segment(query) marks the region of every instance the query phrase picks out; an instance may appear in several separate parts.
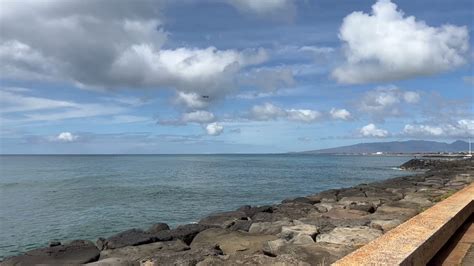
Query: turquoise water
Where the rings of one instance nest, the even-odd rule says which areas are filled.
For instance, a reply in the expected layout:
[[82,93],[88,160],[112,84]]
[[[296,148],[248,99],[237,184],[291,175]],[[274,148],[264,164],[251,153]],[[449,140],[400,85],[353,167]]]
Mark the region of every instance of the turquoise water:
[[411,158],[399,157],[342,156],[288,154],[284,155],[115,155],[25,156],[0,156],[0,257],[8,256],[47,244],[50,240],[95,239],[135,227],[146,228],[155,222],[165,222],[174,225],[193,222],[214,211],[231,210],[245,204],[257,205],[277,203],[288,197],[301,196],[332,188],[345,187],[408,174],[394,168]]

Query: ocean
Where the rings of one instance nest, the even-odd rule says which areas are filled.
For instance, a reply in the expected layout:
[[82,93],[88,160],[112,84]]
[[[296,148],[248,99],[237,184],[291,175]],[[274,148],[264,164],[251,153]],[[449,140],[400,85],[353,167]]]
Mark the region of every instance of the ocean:
[[94,241],[99,237],[105,237],[132,228],[146,228],[157,222],[165,222],[173,226],[197,221],[205,215],[218,211],[232,210],[246,204],[254,205],[273,204],[290,197],[302,196],[333,188],[346,187],[409,174],[410,172],[401,171],[396,168],[411,157],[279,154],[275,155],[106,155],[14,156],[0,155],[0,258],[17,254],[39,246],[44,246],[53,240],[65,241],[76,239],[88,239]]

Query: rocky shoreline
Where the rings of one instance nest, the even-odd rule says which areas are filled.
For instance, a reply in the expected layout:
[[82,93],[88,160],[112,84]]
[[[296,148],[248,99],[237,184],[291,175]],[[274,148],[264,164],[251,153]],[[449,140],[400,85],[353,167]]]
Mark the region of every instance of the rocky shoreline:
[[64,244],[57,242],[50,243],[49,247],[35,249],[18,256],[7,258],[0,265],[66,264],[109,265],[242,265],[328,265],[381,235],[474,181],[474,160],[440,161],[421,159],[413,159],[401,166],[402,169],[419,169],[425,172],[410,176],[400,177],[367,184],[361,184],[350,188],[334,189],[303,197],[283,200],[281,204],[265,206],[243,206],[234,211],[216,213],[203,218],[196,224],[182,225],[172,229],[167,224],[157,223],[147,230],[133,229],[105,238],[99,238],[96,243],[84,240],[77,240]]

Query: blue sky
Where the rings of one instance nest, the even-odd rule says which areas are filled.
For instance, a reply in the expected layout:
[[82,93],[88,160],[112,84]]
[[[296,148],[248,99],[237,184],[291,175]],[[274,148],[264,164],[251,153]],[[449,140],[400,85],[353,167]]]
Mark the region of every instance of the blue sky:
[[175,1],[165,0],[33,1],[1,0],[0,13],[0,153],[243,153],[296,151],[331,147],[362,142],[419,139],[449,141],[474,137],[473,10],[473,1],[403,1],[265,0],[261,1],[241,0]]

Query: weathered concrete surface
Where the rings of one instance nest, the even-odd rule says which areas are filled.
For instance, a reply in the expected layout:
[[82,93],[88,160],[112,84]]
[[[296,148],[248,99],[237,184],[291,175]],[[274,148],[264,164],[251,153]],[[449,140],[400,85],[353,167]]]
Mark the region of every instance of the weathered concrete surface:
[[381,265],[425,265],[439,250],[474,211],[474,184],[471,184],[448,198],[416,216],[347,256],[336,262],[332,265],[371,265],[376,264]]

